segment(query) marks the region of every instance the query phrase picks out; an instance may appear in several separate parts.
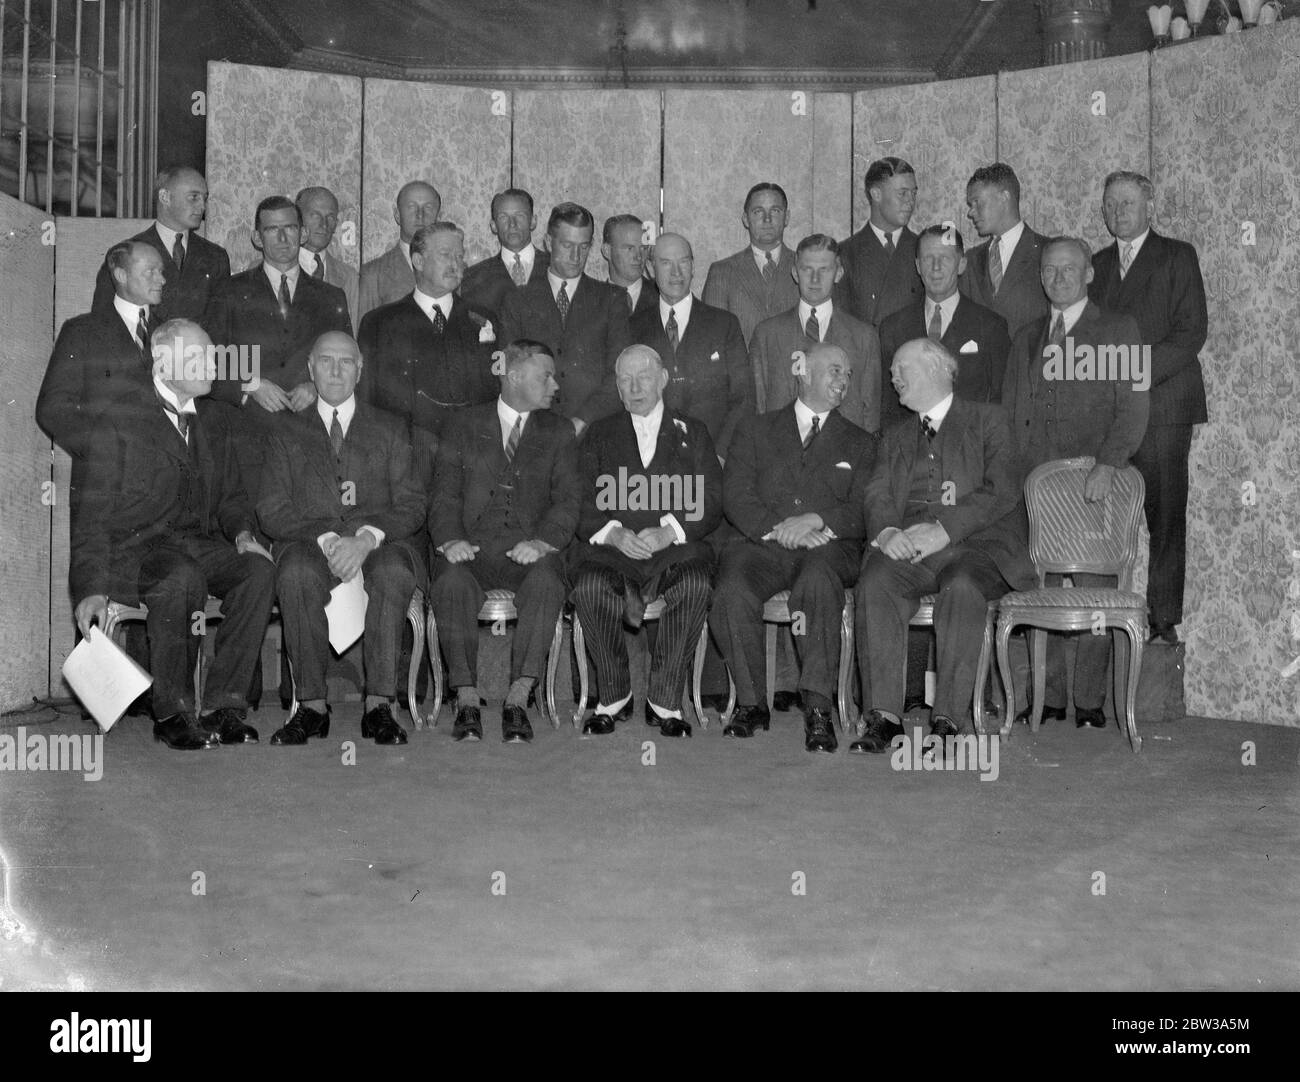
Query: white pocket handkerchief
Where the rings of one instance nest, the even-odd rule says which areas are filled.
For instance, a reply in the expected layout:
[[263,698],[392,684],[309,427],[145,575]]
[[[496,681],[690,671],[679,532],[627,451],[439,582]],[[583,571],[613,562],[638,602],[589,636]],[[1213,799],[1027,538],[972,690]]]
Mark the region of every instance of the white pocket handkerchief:
[[966,354],[978,352],[979,348],[975,340],[969,340],[961,346],[959,352],[962,354]]
[[711,355],[709,359],[712,363],[720,360],[720,352],[714,351]]
[[851,469],[850,463],[846,461],[842,461],[837,463],[836,464],[836,469]]

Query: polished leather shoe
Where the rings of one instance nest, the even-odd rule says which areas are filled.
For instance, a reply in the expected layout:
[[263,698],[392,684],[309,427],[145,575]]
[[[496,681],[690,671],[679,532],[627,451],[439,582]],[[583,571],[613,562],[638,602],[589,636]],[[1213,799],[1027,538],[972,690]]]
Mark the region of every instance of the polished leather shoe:
[[482,737],[482,728],[480,710],[478,706],[466,706],[458,708],[453,727],[452,736],[455,741],[479,741]]
[[391,702],[383,702],[365,713],[361,722],[361,734],[363,738],[372,738],[377,745],[405,745],[407,741],[407,734],[393,716]]
[[692,726],[682,718],[661,718],[659,728],[661,736],[677,738],[692,736]]
[[583,723],[583,735],[607,735],[613,733],[615,728],[615,718],[609,715],[601,714],[593,714]]
[[209,732],[197,724],[192,717],[184,714],[178,714],[154,723],[153,730],[154,738],[175,750],[200,750],[219,747],[219,739],[216,733]]
[[833,754],[838,745],[830,712],[822,709],[812,708],[805,711],[805,749],[810,752],[822,751]]
[[258,743],[259,736],[256,730],[245,722],[246,714],[243,710],[232,708],[221,708],[203,717],[200,723],[202,728],[209,733],[216,733],[221,744]]
[[799,705],[799,692],[787,690],[776,690],[773,695],[772,710],[780,712],[797,709]]
[[[1045,723],[1049,721],[1064,721],[1067,716],[1067,710],[1063,707],[1044,706],[1041,722]],[[1032,703],[1018,713],[1015,718],[1015,724],[1029,724],[1033,708]]]
[[935,715],[930,722],[929,729],[930,735],[941,738],[945,738],[958,735],[960,731],[958,727],[949,717],[942,715]]
[[272,735],[269,742],[273,745],[297,745],[306,744],[310,736],[325,738],[328,734],[330,723],[330,709],[328,705],[325,714],[299,705],[297,710],[285,725]]
[[876,709],[869,711],[865,719],[865,729],[862,735],[850,745],[850,752],[880,754],[887,751],[893,739],[904,732],[904,727]]
[[722,731],[725,737],[750,738],[760,728],[765,731],[770,731],[770,714],[766,706],[738,706],[734,715]]
[[502,721],[503,741],[509,743],[519,743],[532,741],[534,734],[526,710],[516,705],[507,704],[503,706]]
[[1103,729],[1108,725],[1102,709],[1086,709],[1075,707],[1075,720],[1077,728],[1089,727]]

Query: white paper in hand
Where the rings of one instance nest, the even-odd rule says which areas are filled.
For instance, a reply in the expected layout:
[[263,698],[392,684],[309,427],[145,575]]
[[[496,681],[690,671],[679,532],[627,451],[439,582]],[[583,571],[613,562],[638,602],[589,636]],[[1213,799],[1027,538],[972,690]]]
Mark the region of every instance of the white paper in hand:
[[363,573],[359,571],[350,581],[340,583],[331,590],[331,598],[325,609],[329,630],[329,640],[334,653],[341,655],[359,639],[364,632],[368,595],[365,591]]
[[121,718],[130,704],[152,685],[152,677],[129,657],[96,626],[91,626],[89,637],[79,642],[62,666],[62,674],[82,704],[106,733]]

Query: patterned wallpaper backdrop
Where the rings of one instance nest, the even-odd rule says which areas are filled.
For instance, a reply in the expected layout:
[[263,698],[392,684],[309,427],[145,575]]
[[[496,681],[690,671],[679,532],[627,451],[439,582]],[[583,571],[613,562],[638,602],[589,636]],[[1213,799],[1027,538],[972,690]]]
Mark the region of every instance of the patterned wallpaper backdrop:
[[352,265],[359,266],[359,232],[356,228],[361,196],[361,80],[345,76],[212,62],[208,63],[207,174],[210,192],[206,236],[228,248],[234,272],[244,269],[260,259],[249,238],[252,212],[263,197],[278,193],[293,198],[301,188],[315,183],[330,188],[340,203],[340,224],[330,251]]
[[441,217],[459,225],[466,233],[466,259],[471,264],[496,251],[497,245],[489,230],[491,196],[509,185],[511,150],[511,92],[367,78],[365,82],[364,203],[362,236],[366,261],[380,255],[398,241],[398,230],[392,215],[398,190],[410,180],[425,179],[432,183],[442,197]]
[[660,177],[661,93],[654,90],[521,91],[514,94],[514,183],[533,195],[538,217],[537,243],[542,243],[551,207],[569,199],[588,207],[595,219],[595,234],[586,272],[602,281],[608,278],[608,267],[599,250],[603,222],[613,214],[630,213],[658,225]]

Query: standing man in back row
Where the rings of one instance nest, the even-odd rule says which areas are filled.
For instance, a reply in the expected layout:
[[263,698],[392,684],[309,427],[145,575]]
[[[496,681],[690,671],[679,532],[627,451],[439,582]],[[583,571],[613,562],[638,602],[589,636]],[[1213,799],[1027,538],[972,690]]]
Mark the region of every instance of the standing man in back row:
[[845,272],[838,291],[839,302],[854,317],[877,328],[887,316],[919,299],[922,289],[915,267],[917,248],[916,236],[907,227],[915,207],[917,185],[913,167],[902,158],[886,157],[872,162],[863,178],[870,207],[869,223],[840,246],[840,258]]
[[294,199],[303,220],[302,238],[299,253],[299,265],[310,275],[342,290],[347,300],[349,317],[360,323],[357,314],[359,299],[359,274],[353,267],[327,251],[338,225],[339,205],[337,199],[329,189],[317,185],[300,190]]
[[441,210],[441,197],[437,190],[425,181],[415,180],[403,185],[396,198],[393,216],[399,227],[399,242],[381,255],[363,264],[361,268],[357,311],[352,314],[356,327],[370,309],[399,300],[413,289],[415,277],[410,255],[410,242],[416,231],[423,226],[437,221]]
[[486,311],[494,324],[499,322],[501,309],[508,294],[532,282],[544,280],[550,257],[532,244],[532,236],[537,224],[533,198],[528,191],[517,188],[509,188],[494,195],[491,202],[489,228],[500,244],[500,251],[466,269],[459,291],[467,303]]

